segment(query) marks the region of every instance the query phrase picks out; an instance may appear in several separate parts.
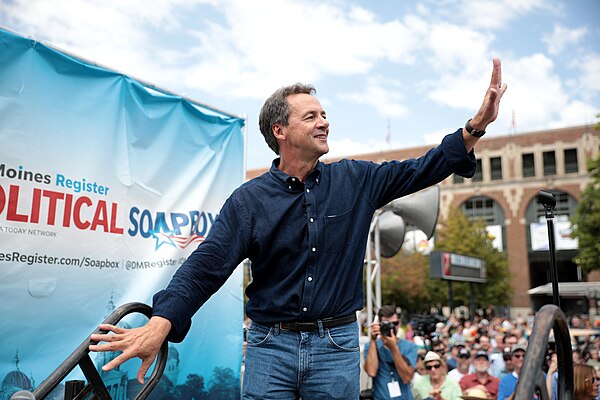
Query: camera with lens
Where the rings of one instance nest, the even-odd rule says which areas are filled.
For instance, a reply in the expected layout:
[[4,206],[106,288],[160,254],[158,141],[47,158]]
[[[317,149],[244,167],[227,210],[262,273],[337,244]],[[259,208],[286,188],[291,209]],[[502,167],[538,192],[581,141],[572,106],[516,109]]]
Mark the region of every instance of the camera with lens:
[[392,336],[392,332],[395,325],[395,324],[389,321],[385,321],[380,324],[380,329],[381,335],[386,336]]

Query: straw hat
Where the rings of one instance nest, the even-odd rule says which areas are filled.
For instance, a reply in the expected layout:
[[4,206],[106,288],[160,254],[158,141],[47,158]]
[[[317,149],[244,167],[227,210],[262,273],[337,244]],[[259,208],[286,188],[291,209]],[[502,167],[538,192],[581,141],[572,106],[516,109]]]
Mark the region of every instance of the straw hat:
[[464,400],[488,400],[493,399],[489,395],[487,391],[481,386],[477,386],[466,389],[461,397]]

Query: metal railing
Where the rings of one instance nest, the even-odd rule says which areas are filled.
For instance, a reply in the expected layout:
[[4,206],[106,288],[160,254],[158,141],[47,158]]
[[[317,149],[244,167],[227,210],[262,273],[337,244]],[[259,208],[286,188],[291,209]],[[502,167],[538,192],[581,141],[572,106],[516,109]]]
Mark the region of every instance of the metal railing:
[[544,373],[542,366],[546,359],[546,353],[550,331],[553,330],[556,346],[558,369],[558,385],[557,392],[559,400],[572,400],[574,391],[574,377],[570,335],[566,318],[561,309],[555,305],[544,305],[536,314],[531,336],[528,343],[527,350],[516,388],[514,400],[531,400],[536,392],[542,400],[548,400],[552,399],[552,393],[548,393]]
[[[79,366],[88,381],[87,385],[82,381],[67,381],[65,387],[65,400],[74,400],[87,399],[92,393],[95,400],[112,400],[108,390],[90,357],[89,345],[99,343],[90,339],[91,333],[77,348],[74,352],[70,355],[30,394],[22,391],[16,393],[10,399],[27,399],[38,400],[45,399],[66,377],[75,367]],[[146,399],[159,382],[165,368],[168,356],[168,344],[166,340],[161,347],[155,365],[149,378],[132,399],[137,400]],[[152,307],[142,303],[128,303],[118,308],[103,321],[104,324],[116,325],[125,316],[132,313],[140,313],[149,318],[152,316]],[[92,334],[108,332],[97,328]]]

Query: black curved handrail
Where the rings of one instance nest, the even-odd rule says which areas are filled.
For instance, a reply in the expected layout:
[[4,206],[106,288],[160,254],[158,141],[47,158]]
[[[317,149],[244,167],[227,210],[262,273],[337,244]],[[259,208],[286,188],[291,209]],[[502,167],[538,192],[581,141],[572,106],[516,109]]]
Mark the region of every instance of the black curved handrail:
[[531,400],[535,392],[539,393],[542,400],[551,400],[551,393],[547,392],[542,366],[545,360],[546,352],[550,330],[553,329],[557,351],[558,373],[558,400],[573,400],[574,384],[573,364],[570,337],[567,321],[565,316],[561,309],[555,305],[544,305],[536,314],[531,336],[528,343],[527,350],[516,388],[514,400]]
[[[90,339],[90,335],[77,347],[75,351],[64,360],[33,392],[34,399],[40,400],[45,398],[78,365],[89,382],[83,389],[76,398],[83,398],[84,394],[94,393],[94,399],[99,400],[111,400],[111,397],[107,389],[93,363],[89,355],[89,345],[99,343]],[[149,378],[136,394],[132,400],[141,400],[147,398],[157,384],[164,371],[168,356],[168,344],[166,340],[162,345],[157,358],[156,363]],[[111,313],[102,323],[115,325],[125,316],[132,313],[140,313],[149,318],[152,316],[152,308],[146,304],[133,302],[121,306]],[[106,333],[108,332],[98,328],[91,334]]]

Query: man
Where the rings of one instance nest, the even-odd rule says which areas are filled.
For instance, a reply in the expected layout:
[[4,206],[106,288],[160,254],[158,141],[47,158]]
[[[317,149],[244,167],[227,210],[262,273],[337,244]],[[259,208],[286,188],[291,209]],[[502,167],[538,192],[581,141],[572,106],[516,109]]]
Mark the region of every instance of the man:
[[504,376],[500,381],[498,392],[498,400],[504,400],[510,397],[515,391],[518,379],[523,363],[526,351],[526,347],[521,344],[515,344],[511,350],[511,360],[514,366],[513,372],[509,374]]
[[490,337],[485,334],[481,334],[477,339],[476,341],[479,345],[480,346],[480,350],[484,351],[489,354],[491,349],[491,346]]
[[480,386],[480,385],[484,386],[491,397],[496,398],[498,394],[499,380],[488,373],[489,365],[490,367],[488,352],[481,350],[476,353],[473,362],[475,372],[467,375],[462,378],[459,383],[463,392],[467,389],[473,387]]
[[[366,354],[364,368],[367,374],[373,379],[373,396],[374,400],[395,399],[412,400],[410,384],[415,372],[415,368],[417,364],[417,346],[412,342],[397,338],[396,331],[399,321],[394,306],[382,306],[378,313],[379,322],[371,323],[370,342],[365,345]],[[381,327],[387,328],[383,335]]]
[[446,346],[443,341],[437,339],[433,339],[431,343],[431,350],[439,355],[445,361],[445,365],[446,371],[451,368],[447,365],[446,352]]
[[175,342],[182,341],[190,328],[192,316],[222,285],[238,265],[248,257],[252,263],[253,282],[247,288],[247,315],[253,322],[248,331],[243,392],[244,399],[299,398],[356,399],[359,393],[359,341],[355,312],[363,307],[363,261],[370,224],[375,211],[392,200],[435,184],[453,173],[468,177],[474,176],[475,160],[473,148],[488,125],[497,118],[500,100],[507,87],[502,83],[500,60],[494,59],[492,77],[481,108],[463,128],[445,137],[440,145],[420,158],[379,164],[350,160],[329,164],[319,163],[319,158],[328,152],[329,122],[312,86],[297,84],[279,89],[265,101],[259,117],[259,127],[269,147],[279,155],[268,172],[242,185],[227,199],[207,237],[176,272],[166,289],[157,293],[153,299],[153,316],[145,326],[127,330],[105,324],[100,327],[116,334],[94,334],[91,339],[108,343],[90,346],[91,351],[122,351],[122,354],[103,367],[106,372],[135,356],[143,359],[136,378],[141,382],[165,339]]
[[461,341],[457,341],[450,345],[450,352],[447,356],[446,360],[447,362],[449,372],[450,371],[454,370],[458,365],[458,355],[460,351],[465,349],[465,343]]
[[512,360],[512,352],[511,347],[505,347],[503,350],[502,356],[503,362],[503,366],[501,370],[499,371],[498,375],[493,375],[500,379],[504,377],[506,375],[510,374],[514,371],[515,367]]
[[458,382],[465,376],[469,373],[470,361],[471,355],[469,350],[463,347],[459,351],[455,359],[456,359],[457,364],[456,368],[448,372],[448,376]]
[[[503,357],[496,356],[491,359],[491,363],[490,372],[494,377],[501,378],[507,371],[511,373],[514,369],[514,367],[511,360],[512,356],[512,347],[517,344],[518,339],[514,334],[510,333],[506,333],[504,337],[504,344]],[[507,363],[510,365],[505,365]],[[508,348],[508,351],[505,349]]]
[[459,400],[462,393],[459,384],[454,380],[448,377],[445,372],[444,362],[440,355],[430,350],[426,355],[423,362],[426,374],[415,379],[412,389],[415,400],[423,400],[429,398],[433,400]]

